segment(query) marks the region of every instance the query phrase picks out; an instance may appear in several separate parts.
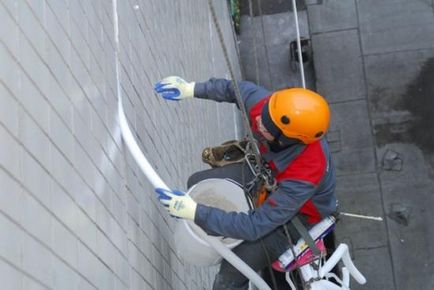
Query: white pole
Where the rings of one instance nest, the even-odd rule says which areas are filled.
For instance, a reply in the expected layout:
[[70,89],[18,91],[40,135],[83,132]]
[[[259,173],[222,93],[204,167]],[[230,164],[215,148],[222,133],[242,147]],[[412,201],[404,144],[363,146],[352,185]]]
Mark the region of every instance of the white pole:
[[292,0],[294,17],[296,26],[297,40],[298,59],[299,61],[301,78],[302,82],[302,87],[305,88],[306,88],[305,78],[304,71],[303,60],[301,48],[301,41],[299,25],[297,8],[296,4],[296,0]]

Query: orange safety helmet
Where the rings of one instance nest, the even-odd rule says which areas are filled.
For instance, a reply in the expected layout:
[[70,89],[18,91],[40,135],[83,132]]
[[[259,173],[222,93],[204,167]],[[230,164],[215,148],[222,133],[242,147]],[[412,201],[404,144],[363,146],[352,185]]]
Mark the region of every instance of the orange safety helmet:
[[330,112],[329,107],[325,99],[318,94],[310,90],[301,88],[292,88],[274,92],[269,101],[263,108],[261,116],[263,124],[268,131],[279,141],[286,143],[284,136],[290,140],[296,139],[305,144],[310,144],[322,138],[326,133],[329,127],[330,119]]

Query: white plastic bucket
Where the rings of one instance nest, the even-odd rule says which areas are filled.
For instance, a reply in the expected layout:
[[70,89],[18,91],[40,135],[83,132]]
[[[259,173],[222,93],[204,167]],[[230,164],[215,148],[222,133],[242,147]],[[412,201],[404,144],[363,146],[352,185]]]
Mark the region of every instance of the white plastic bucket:
[[[191,187],[187,193],[197,202],[206,205],[220,208],[226,211],[248,212],[248,204],[243,189],[237,183],[224,179],[206,179]],[[184,260],[193,265],[202,266],[208,266],[217,264],[222,260],[221,256],[195,233],[198,227],[193,221],[182,220],[177,223],[175,230],[176,243],[176,249],[178,253]],[[218,239],[230,249],[240,244],[243,241],[229,238],[217,237],[212,237]]]

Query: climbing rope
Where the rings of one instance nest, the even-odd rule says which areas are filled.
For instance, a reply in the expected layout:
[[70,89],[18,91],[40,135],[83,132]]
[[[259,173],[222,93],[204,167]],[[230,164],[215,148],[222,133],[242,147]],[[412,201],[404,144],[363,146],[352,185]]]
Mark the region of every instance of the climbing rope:
[[214,24],[216,28],[218,37],[222,48],[225,60],[232,82],[236,99],[238,106],[242,113],[243,123],[247,134],[248,144],[249,144],[245,150],[250,151],[246,156],[246,161],[249,162],[249,157],[253,157],[255,162],[254,171],[255,176],[259,178],[263,178],[266,183],[274,183],[270,179],[269,174],[270,176],[269,170],[267,171],[264,167],[256,140],[254,139],[252,131],[250,125],[247,112],[242,99],[239,87],[234,74],[230,61],[228,51],[224,42],[224,39],[222,31],[218,21],[214,5],[213,6],[212,0],[208,0],[208,2]]
[[[216,11],[213,5],[212,0],[207,0],[210,8],[212,18],[217,31],[218,36],[223,52],[226,64],[230,74],[238,106],[242,113],[244,124],[249,140],[249,141],[253,140],[253,134],[249,125],[249,121],[248,119],[246,110],[242,101],[240,90],[237,82],[229,59],[229,55],[227,49],[225,45],[222,31],[217,19]],[[259,154],[259,148],[258,151]]]

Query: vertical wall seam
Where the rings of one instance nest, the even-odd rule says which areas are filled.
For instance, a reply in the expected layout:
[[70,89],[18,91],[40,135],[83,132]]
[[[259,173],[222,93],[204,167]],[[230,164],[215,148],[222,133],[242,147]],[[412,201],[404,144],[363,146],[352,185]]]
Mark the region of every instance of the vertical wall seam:
[[[367,77],[366,67],[362,38],[360,28],[359,0],[355,0],[355,5],[357,17],[357,28],[359,44],[360,52],[362,63],[363,75],[364,87],[364,91],[366,98],[366,104],[369,120],[372,138],[373,151],[375,163],[376,171],[376,178],[379,186],[383,213],[384,215],[386,212],[385,206],[384,193],[383,188],[380,176],[381,171],[378,166],[379,166],[377,154],[377,144],[376,139],[373,133],[373,121],[372,114],[369,101],[369,97]],[[394,288],[397,289],[397,283],[393,258],[393,256],[389,232],[388,220],[385,217],[384,221],[386,229],[387,237],[387,243],[391,266],[393,281]]]

